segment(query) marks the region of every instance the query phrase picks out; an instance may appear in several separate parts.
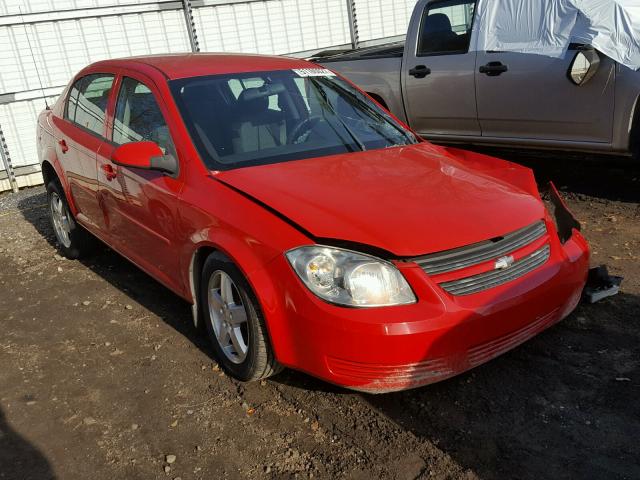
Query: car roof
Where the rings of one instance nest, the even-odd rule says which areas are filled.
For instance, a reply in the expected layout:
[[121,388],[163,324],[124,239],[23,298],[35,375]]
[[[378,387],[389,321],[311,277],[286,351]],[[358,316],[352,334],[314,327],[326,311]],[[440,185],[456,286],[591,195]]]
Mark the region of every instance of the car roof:
[[240,73],[275,70],[283,70],[297,68],[320,68],[319,66],[297,58],[251,54],[203,53],[184,53],[178,54],[149,55],[107,60],[94,63],[90,67],[121,68],[139,69],[144,66],[151,67],[160,71],[168,80],[190,77],[223,74]]

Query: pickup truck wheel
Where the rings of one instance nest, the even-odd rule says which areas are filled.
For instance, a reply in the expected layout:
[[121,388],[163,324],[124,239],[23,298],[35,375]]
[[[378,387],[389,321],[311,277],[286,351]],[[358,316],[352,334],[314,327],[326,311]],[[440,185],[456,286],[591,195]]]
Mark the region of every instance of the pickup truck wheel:
[[94,243],[93,237],[75,221],[69,209],[63,189],[57,179],[49,182],[47,186],[47,192],[50,218],[59,249],[64,256],[70,259],[77,259],[87,254],[93,249]]
[[215,358],[225,371],[236,379],[243,381],[252,381],[265,378],[279,372],[282,368],[275,358],[259,304],[248,283],[239,269],[225,256],[216,251],[208,257],[203,268],[200,294],[204,311],[205,324],[212,344]]

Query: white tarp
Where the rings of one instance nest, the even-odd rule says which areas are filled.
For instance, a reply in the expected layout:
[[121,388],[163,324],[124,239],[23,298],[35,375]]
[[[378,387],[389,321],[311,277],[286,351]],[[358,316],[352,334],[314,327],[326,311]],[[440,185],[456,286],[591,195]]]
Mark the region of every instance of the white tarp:
[[556,57],[563,56],[571,42],[591,45],[601,52],[622,64],[636,70],[640,69],[640,0],[479,0],[478,5],[478,14],[477,51],[493,50],[540,54]]

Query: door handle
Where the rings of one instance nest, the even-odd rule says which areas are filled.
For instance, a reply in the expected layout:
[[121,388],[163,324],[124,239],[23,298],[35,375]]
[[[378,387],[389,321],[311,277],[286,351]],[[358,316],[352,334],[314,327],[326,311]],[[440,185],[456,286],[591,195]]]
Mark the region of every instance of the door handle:
[[500,62],[498,61],[494,61],[480,67],[478,72],[485,74],[489,76],[498,76],[503,73],[508,71],[508,67]]
[[432,70],[424,65],[418,65],[408,71],[409,75],[413,76],[416,78],[423,78],[430,74]]
[[62,139],[58,141],[58,143],[59,145],[63,154],[67,152],[69,149],[69,148],[64,139]]
[[103,164],[101,168],[103,171],[107,180],[110,181],[117,177],[117,170],[110,164]]

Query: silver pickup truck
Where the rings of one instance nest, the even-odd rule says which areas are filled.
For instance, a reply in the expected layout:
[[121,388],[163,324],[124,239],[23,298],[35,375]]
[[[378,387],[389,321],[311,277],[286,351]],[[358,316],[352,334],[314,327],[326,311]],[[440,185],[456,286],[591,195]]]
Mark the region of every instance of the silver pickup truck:
[[471,45],[479,21],[474,23],[476,0],[419,0],[412,15],[405,42],[347,51],[321,53],[311,59],[343,75],[359,86],[425,138],[442,143],[461,143],[544,148],[640,156],[640,109],[636,109],[640,88],[640,73],[621,65],[587,45],[571,44],[563,58],[502,51],[476,51]]

